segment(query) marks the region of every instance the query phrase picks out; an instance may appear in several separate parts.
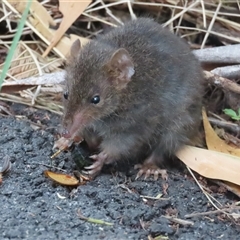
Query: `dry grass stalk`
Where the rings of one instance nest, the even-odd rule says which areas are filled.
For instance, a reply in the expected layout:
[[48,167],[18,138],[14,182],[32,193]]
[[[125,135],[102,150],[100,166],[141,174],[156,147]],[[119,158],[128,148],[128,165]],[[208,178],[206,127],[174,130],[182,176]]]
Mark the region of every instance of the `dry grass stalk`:
[[[219,1],[218,0],[204,1],[203,0],[191,1],[184,0],[182,1],[166,0],[158,1],[137,0],[133,1],[127,0],[121,0],[117,1],[111,0],[94,0],[84,12],[77,22],[86,25],[86,29],[73,27],[72,29],[86,38],[91,38],[102,31],[102,26],[116,26],[123,23],[126,19],[132,18],[136,18],[140,12],[150,15],[162,22],[164,26],[169,28],[177,34],[185,39],[196,48],[202,48],[209,44],[209,39],[215,36],[225,45],[240,42],[239,34],[240,26],[239,4],[237,0]],[[46,50],[46,45],[41,42],[35,40],[36,36],[33,35],[33,30],[27,25],[23,32],[23,36],[27,35],[32,37],[33,41],[23,41],[19,47],[20,52],[16,53],[16,58],[12,65],[5,83],[21,78],[39,75],[57,70],[63,59],[59,58],[53,52],[51,59],[44,59],[39,56]],[[45,108],[54,111],[60,111],[60,99],[55,101],[53,105],[48,104],[51,99],[47,90],[54,92],[52,88],[41,84],[41,87],[30,88],[23,93],[16,93],[13,95],[0,94],[1,98],[20,102],[29,105],[33,104],[37,107]],[[5,3],[8,1],[4,0],[0,6],[0,21],[6,21],[8,32],[4,34],[0,33],[0,51],[4,48],[6,52],[12,42],[8,40],[14,36],[17,27],[11,28],[19,17],[18,13],[12,9],[10,10]],[[43,5],[57,23],[61,21],[61,13],[59,13],[57,5],[53,5],[52,1],[44,1]],[[195,43],[198,38],[198,44]]]

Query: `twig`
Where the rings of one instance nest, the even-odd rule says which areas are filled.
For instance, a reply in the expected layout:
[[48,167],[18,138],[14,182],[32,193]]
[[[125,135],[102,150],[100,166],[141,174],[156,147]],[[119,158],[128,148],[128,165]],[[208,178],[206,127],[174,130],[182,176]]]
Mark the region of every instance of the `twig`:
[[208,118],[210,122],[211,123],[218,126],[219,127],[223,128],[234,133],[236,133],[236,135],[240,134],[240,126],[237,124],[231,122],[219,120],[211,117],[208,117]]
[[102,220],[92,218],[88,218],[82,215],[80,211],[79,209],[77,214],[80,219],[88,222],[96,224],[100,224],[104,225],[113,226],[113,223],[106,222]]
[[193,52],[198,59],[203,63],[213,63],[222,64],[224,63],[229,65],[230,64],[239,64],[240,62],[240,44],[236,44],[234,45],[230,45],[218,47],[208,48],[198,50],[194,50]]
[[208,38],[211,30],[216,20],[217,15],[220,9],[222,4],[220,0],[219,3],[213,17],[212,18],[211,22],[210,23],[206,34],[205,35],[201,45],[201,49],[203,49]]
[[187,168],[189,172],[192,176],[199,187],[203,193],[209,201],[213,206],[214,208],[220,210],[220,208],[218,208],[216,204],[213,202],[211,198],[213,198],[210,194],[206,192],[202,186],[198,181],[192,171],[187,165],[186,168]]
[[240,210],[240,206],[237,206],[233,208],[228,207],[230,208],[225,208],[216,210],[210,211],[205,212],[197,213],[188,214],[183,217],[187,218],[190,218],[198,216],[202,216],[214,214],[229,212],[232,212],[234,210]]
[[42,163],[35,162],[31,162],[31,164],[36,164],[44,166],[49,168],[53,168],[60,171],[67,173],[67,171],[62,169],[63,168],[60,168],[50,165]]
[[240,85],[226,78],[221,77],[217,75],[207,71],[204,71],[204,77],[207,82],[211,84],[215,85],[224,89],[227,90],[240,94]]
[[226,78],[232,79],[236,79],[240,78],[240,65],[235,65],[231,66],[227,66],[221,67],[216,68],[211,71],[212,73],[220,76]]
[[181,219],[173,217],[167,216],[161,216],[175,223],[180,224],[186,226],[190,225],[191,226],[195,225],[194,224],[194,222]]

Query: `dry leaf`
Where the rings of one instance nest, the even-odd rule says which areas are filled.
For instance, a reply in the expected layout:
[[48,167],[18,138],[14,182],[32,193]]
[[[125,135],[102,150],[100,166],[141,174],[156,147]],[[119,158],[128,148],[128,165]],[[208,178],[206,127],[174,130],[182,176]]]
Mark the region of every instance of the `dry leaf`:
[[84,0],[86,1],[79,0],[71,1],[59,0],[59,8],[63,15],[63,18],[61,23],[58,29],[55,33],[48,48],[47,49],[44,53],[43,56],[45,57],[58,42],[68,29],[73,23],[82,13],[90,3],[92,1],[90,0]]
[[64,174],[51,172],[52,171],[45,170],[47,171],[44,171],[45,176],[49,178],[62,185],[71,186],[75,186],[79,185],[79,180],[72,176]]
[[[239,157],[240,157],[240,150],[239,148],[235,148],[227,144],[225,141],[218,137],[217,133],[214,131],[208,120],[205,109],[202,112],[204,129],[205,131],[205,137],[208,149],[213,150],[224,153],[233,155]],[[239,186],[229,183],[230,182],[240,185],[239,181],[238,183],[234,182],[229,179],[227,179],[219,178],[222,180],[226,180],[225,184],[228,186],[228,190],[229,190],[235,193],[239,190]],[[223,174],[228,174],[232,167],[233,169],[235,165],[230,161],[226,159],[227,162],[224,163],[225,169],[222,169],[222,173]],[[218,166],[217,165],[215,171],[218,171]],[[240,192],[238,192],[238,195],[240,195]],[[240,166],[239,164],[238,169]],[[221,169],[219,169],[220,172],[221,170]]]
[[203,149],[195,147],[186,146],[176,153],[177,157],[193,170],[197,172],[201,175],[208,178],[214,179],[218,179],[228,181],[240,185],[240,176],[239,172],[240,166],[240,158],[238,157],[210,150]]
[[[54,37],[56,30],[50,29],[49,26],[55,26],[56,24],[53,19],[47,11],[41,4],[41,3],[36,0],[33,0],[30,9],[31,14],[29,16],[26,25],[32,29],[36,35],[37,35],[49,46],[50,43]],[[74,41],[69,38],[65,36],[56,44],[56,45],[53,50],[62,58],[64,59],[66,57],[73,42]],[[27,1],[6,0],[5,4],[14,12],[18,12],[20,17],[26,7]],[[81,42],[85,42],[84,38],[81,38]],[[84,1],[89,3],[90,2],[88,0]],[[78,16],[80,15],[80,12],[78,8],[79,13]],[[86,5],[81,2],[81,4]],[[68,14],[71,15],[72,13]]]
[[[201,175],[208,178],[215,179],[224,180],[236,184],[240,185],[240,177],[239,173],[240,165],[240,161],[239,154],[240,150],[232,147],[226,144],[223,140],[219,138],[212,128],[207,118],[205,110],[204,109],[202,113],[207,145],[209,149],[207,150],[194,147],[187,146],[179,151],[177,154],[177,157],[193,170],[197,172]],[[231,153],[232,155],[228,154]]]
[[240,150],[239,148],[235,148],[227,144],[225,141],[218,137],[218,136],[213,129],[210,124],[207,117],[205,110],[204,109],[202,113],[203,119],[204,128],[205,132],[205,136],[208,149],[224,153],[227,153],[236,156],[240,157]]
[[[7,75],[12,77],[5,80],[6,83],[8,80],[17,79],[21,79],[30,77],[35,75],[52,72],[53,72],[60,69],[57,68],[59,67],[63,64],[63,60],[58,58],[44,58],[37,52],[31,49],[24,43],[20,41],[15,51],[13,58],[11,62],[10,68]],[[0,69],[3,68],[4,64],[2,64],[1,66],[0,64]],[[28,85],[24,82],[22,82],[23,85]]]

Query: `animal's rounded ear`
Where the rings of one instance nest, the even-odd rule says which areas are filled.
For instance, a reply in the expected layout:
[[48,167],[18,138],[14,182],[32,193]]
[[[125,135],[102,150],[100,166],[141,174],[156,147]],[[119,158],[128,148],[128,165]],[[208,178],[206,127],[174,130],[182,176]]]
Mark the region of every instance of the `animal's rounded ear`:
[[116,86],[120,89],[125,88],[127,85],[131,80],[131,78],[134,74],[135,73],[134,66],[132,59],[127,50],[123,48],[119,49],[113,53],[109,61],[106,66],[107,70],[108,73],[111,79],[115,82]]
[[70,51],[71,57],[72,59],[76,59],[81,48],[81,43],[79,39],[75,40],[71,47]]

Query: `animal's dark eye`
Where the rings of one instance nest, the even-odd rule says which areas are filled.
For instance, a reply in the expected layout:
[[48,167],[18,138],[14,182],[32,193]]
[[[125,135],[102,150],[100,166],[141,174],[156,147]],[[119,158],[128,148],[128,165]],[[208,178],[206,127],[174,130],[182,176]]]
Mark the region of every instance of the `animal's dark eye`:
[[96,104],[98,104],[100,101],[100,96],[97,95],[95,96],[91,99],[91,103]]
[[68,99],[68,95],[69,95],[68,91],[65,91],[63,95],[66,100]]

